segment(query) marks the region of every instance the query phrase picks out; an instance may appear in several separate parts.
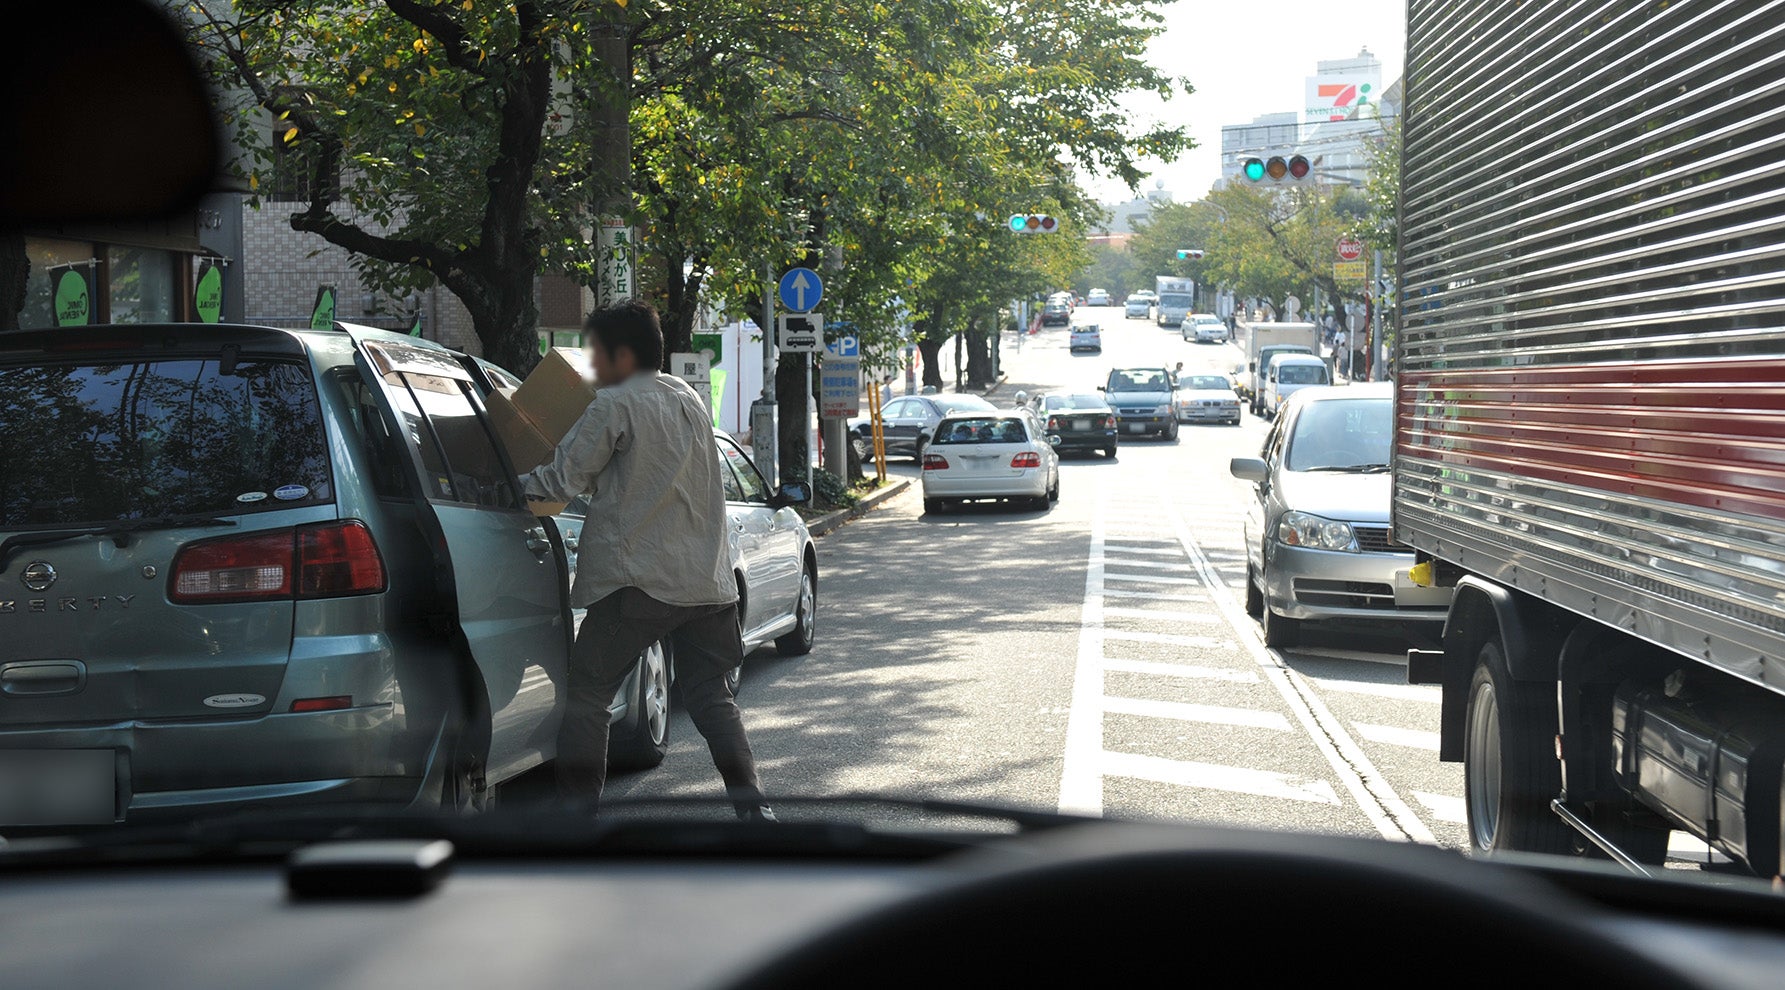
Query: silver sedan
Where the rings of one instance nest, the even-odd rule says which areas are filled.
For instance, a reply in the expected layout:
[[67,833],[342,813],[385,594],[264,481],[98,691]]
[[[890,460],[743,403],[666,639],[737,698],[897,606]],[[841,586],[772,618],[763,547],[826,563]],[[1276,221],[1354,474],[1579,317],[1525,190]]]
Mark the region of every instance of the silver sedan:
[[1418,587],[1407,574],[1415,561],[1412,549],[1393,542],[1389,521],[1391,496],[1389,468],[1393,399],[1392,384],[1305,388],[1290,398],[1265,444],[1263,458],[1233,458],[1231,474],[1255,485],[1244,523],[1248,557],[1246,603],[1248,611],[1261,620],[1267,646],[1295,646],[1304,622],[1342,620],[1442,622],[1449,602],[1450,589]]

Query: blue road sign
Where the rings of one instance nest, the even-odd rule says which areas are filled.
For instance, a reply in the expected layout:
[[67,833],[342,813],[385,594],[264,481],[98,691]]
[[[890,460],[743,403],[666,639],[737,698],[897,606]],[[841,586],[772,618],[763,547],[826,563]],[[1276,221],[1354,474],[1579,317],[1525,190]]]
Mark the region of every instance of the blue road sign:
[[793,268],[784,274],[779,283],[779,297],[784,308],[793,312],[808,312],[817,307],[823,297],[823,282],[816,272],[807,268]]
[[828,334],[825,349],[827,355],[833,358],[860,358],[859,339],[847,323],[832,326]]

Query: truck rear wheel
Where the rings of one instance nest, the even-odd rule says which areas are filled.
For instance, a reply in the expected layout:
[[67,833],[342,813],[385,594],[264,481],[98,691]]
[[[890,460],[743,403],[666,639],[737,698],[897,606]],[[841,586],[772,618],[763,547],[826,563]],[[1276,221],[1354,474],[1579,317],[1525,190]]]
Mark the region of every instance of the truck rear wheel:
[[1574,831],[1550,810],[1549,803],[1561,791],[1560,768],[1554,756],[1553,743],[1557,730],[1553,683],[1515,681],[1510,675],[1500,642],[1493,638],[1482,644],[1469,689],[1465,725],[1465,801],[1471,844],[1478,853],[1510,851],[1568,854],[1574,849]]

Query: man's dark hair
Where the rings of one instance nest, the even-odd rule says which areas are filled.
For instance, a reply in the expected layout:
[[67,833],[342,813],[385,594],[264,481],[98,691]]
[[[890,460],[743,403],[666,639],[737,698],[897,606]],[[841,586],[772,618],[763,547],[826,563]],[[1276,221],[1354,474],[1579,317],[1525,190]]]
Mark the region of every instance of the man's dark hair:
[[652,305],[641,300],[632,299],[590,312],[585,325],[586,329],[611,357],[621,348],[631,349],[641,371],[662,369],[664,344],[658,313]]

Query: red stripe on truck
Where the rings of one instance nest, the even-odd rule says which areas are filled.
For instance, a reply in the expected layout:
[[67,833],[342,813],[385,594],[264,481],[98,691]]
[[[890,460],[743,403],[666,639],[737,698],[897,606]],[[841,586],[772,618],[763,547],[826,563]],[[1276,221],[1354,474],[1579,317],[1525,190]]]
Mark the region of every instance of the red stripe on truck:
[[1674,503],[1785,519],[1785,359],[1746,358],[1403,373],[1397,403],[1397,451],[1401,456],[1442,465],[1490,471]]

